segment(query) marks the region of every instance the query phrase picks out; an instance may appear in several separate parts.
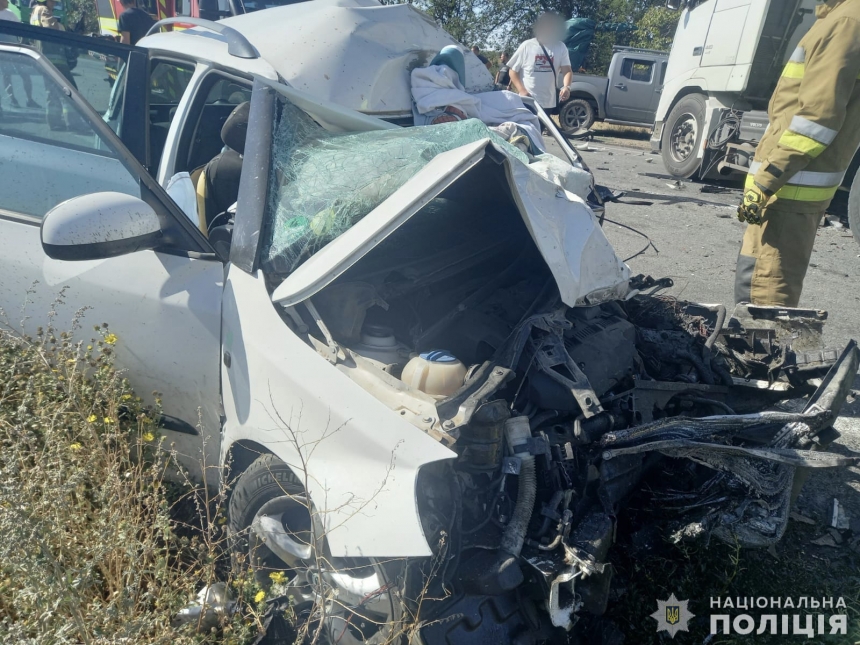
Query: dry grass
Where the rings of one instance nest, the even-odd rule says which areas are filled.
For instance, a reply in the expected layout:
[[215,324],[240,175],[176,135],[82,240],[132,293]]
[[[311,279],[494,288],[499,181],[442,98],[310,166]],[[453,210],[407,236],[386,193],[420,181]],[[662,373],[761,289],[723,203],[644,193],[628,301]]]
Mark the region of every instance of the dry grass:
[[[211,495],[189,484],[170,484],[164,474],[176,467],[175,456],[159,435],[155,411],[147,410],[112,363],[114,344],[123,342],[105,327],[96,327],[91,343],[74,342],[71,335],[46,327],[29,339],[6,327],[0,329],[0,589],[0,642],[7,644],[83,644],[186,645],[202,643],[245,644],[257,632],[264,607],[258,588],[230,570],[226,550],[222,494]],[[173,627],[174,615],[205,585],[225,578],[240,605],[236,614],[219,616],[211,630],[199,634],[197,624]]]

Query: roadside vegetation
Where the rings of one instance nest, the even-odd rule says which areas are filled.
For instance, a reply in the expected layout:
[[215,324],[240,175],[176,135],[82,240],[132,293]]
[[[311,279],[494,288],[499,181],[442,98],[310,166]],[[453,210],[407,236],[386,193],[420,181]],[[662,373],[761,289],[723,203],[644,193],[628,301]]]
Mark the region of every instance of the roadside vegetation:
[[[0,328],[0,604],[0,644],[127,643],[135,645],[219,643],[237,645],[250,642],[259,629],[266,598],[250,579],[233,575],[227,550],[223,496],[210,497],[180,474],[178,484],[167,481],[168,473],[177,469],[176,455],[165,445],[156,425],[157,411],[145,409],[122,375],[113,368],[113,346],[121,341],[104,326],[94,328],[91,343],[74,342],[71,335],[45,327],[30,339],[5,328]],[[198,620],[178,629],[171,623],[201,588],[226,579],[233,596],[241,601],[235,614],[207,617],[213,628],[198,633]]]

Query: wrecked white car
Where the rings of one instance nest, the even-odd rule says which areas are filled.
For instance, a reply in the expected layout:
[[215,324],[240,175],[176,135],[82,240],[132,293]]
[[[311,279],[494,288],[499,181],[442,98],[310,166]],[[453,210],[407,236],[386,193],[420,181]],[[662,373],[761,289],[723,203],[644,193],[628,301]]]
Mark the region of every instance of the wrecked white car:
[[[303,620],[320,621],[330,643],[386,643],[407,636],[428,644],[564,640],[584,615],[605,611],[612,575],[607,558],[626,498],[646,486],[675,517],[665,527],[678,539],[714,536],[752,546],[769,546],[783,535],[799,468],[848,466],[857,460],[825,452],[860,358],[854,342],[840,352],[820,348],[822,312],[741,306],[734,312],[657,295],[664,282],[632,277],[604,236],[589,204],[590,178],[581,166],[552,172],[475,121],[404,129],[260,77],[254,80],[238,203],[203,230],[197,229],[97,114],[37,52],[0,44],[0,66],[26,70],[46,86],[64,88],[66,108],[79,116],[88,138],[48,143],[23,125],[0,121],[0,149],[13,144],[44,163],[110,169],[112,178],[35,215],[4,194],[2,226],[11,250],[3,260],[19,291],[4,289],[2,307],[13,311],[34,279],[64,291],[68,303],[92,306],[120,337],[117,356],[140,391],[164,391],[165,428],[190,455],[200,440],[194,403],[232,487],[229,524],[239,550],[247,553],[265,585],[272,571],[285,572],[287,595]],[[765,412],[775,401],[810,393],[803,413]]]

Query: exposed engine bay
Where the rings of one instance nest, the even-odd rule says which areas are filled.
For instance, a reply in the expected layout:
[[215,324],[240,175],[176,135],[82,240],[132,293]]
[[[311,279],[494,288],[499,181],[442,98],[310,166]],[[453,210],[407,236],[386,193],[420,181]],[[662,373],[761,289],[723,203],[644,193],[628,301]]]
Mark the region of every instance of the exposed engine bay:
[[[562,304],[557,285],[504,188],[488,203],[486,190],[473,197],[456,184],[309,301],[286,310],[284,319],[336,366],[389,407],[456,452],[457,460],[431,464],[420,471],[417,494],[423,528],[436,558],[425,567],[432,599],[423,602],[421,635],[425,643],[536,642],[574,629],[583,614],[601,615],[606,609],[613,574],[607,559],[626,500],[648,478],[649,494],[675,518],[664,529],[675,540],[715,538],[761,548],[777,542],[785,530],[792,498],[799,489],[798,468],[848,466],[857,460],[823,451],[836,435],[832,426],[857,371],[860,355],[854,342],[841,352],[820,349],[824,312],[741,306],[730,317],[724,307],[700,305],[657,294],[672,282],[633,278],[628,297],[575,308]],[[793,413],[769,410],[776,402],[811,394],[804,411]]]

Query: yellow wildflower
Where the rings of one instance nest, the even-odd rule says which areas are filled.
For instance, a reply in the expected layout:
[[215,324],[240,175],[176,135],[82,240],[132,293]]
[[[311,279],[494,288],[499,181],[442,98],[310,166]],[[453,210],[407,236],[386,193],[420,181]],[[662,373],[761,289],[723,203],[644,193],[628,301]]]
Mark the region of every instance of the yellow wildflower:
[[109,424],[114,422],[114,421],[111,417],[107,416],[103,418],[104,423]]
[[123,394],[121,398],[123,399],[121,400],[129,400],[132,398],[131,394]]
[[259,603],[263,601],[266,595],[266,592],[261,590],[255,595],[254,599],[256,603]]
[[107,343],[111,345],[115,344],[118,340],[118,338],[116,334],[110,333],[106,335],[105,334],[104,341]]
[[155,435],[151,431],[147,431],[142,434],[143,441],[150,442],[155,439]]
[[87,420],[89,423],[93,423],[97,420],[97,416],[95,414],[91,414],[87,419]]
[[82,445],[77,442],[73,442],[75,443],[70,444],[69,449],[73,451],[74,452],[78,452],[82,449]]
[[269,573],[269,578],[276,584],[282,584],[286,581],[286,577],[284,573],[280,571],[276,572]]

